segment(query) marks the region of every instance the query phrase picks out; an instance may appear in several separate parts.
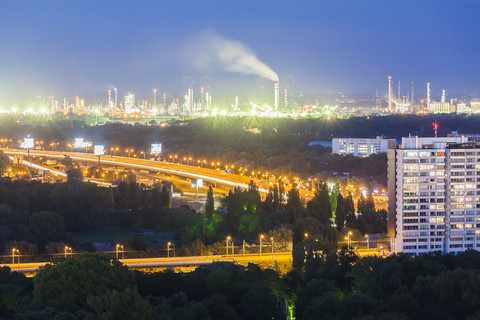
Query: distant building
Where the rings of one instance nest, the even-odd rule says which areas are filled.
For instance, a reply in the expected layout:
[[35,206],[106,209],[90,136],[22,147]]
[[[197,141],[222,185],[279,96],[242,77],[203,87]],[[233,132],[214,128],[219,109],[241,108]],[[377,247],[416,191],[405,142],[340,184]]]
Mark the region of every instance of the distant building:
[[129,93],[129,94],[125,96],[125,113],[128,114],[133,113],[135,105],[135,96],[133,93]]
[[[401,252],[413,255],[419,255],[437,251],[445,253],[455,253],[471,249],[480,250],[480,183],[480,169],[480,144],[469,142],[467,136],[453,137],[429,138],[410,137],[402,139],[402,148],[388,150],[388,191],[389,195],[388,214],[388,234],[391,239],[392,251],[397,253]],[[455,144],[454,138],[460,138],[459,143]]]
[[381,137],[377,137],[376,139],[360,138],[334,138],[332,141],[332,153],[344,155],[350,155],[362,157],[367,157],[371,155],[371,154],[386,153],[389,148],[396,148],[396,139],[385,139]]
[[428,106],[428,111],[431,113],[437,114],[440,113],[449,113],[453,112],[451,109],[450,104],[447,102],[431,102]]

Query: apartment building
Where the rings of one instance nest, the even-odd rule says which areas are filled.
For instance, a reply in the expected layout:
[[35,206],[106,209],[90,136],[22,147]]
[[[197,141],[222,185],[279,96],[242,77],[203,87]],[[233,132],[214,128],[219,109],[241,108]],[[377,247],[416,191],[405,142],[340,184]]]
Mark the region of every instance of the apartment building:
[[367,157],[371,155],[371,154],[386,153],[389,148],[396,148],[396,139],[385,139],[381,137],[376,137],[376,139],[362,138],[334,138],[332,141],[332,153],[344,155],[350,155],[362,157]]
[[465,143],[461,144],[442,142],[442,138],[436,138],[433,144],[389,150],[388,157],[388,176],[389,206],[388,229],[393,251],[416,255],[437,251],[451,253],[480,248],[480,144],[474,143]]

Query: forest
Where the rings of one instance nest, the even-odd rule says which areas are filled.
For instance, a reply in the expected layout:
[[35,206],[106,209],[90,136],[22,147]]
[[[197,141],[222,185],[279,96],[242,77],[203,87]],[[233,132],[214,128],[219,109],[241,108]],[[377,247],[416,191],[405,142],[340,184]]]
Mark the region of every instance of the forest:
[[305,320],[330,319],[387,320],[446,319],[478,319],[480,315],[479,297],[480,273],[480,254],[473,250],[455,255],[431,254],[415,258],[404,255],[393,255],[387,258],[371,257],[359,258],[353,252],[344,248],[337,252],[325,251],[314,256],[308,254],[304,263],[282,277],[272,269],[262,269],[252,263],[245,267],[227,263],[218,263],[200,267],[189,273],[131,271],[110,256],[87,254],[74,258],[59,258],[38,272],[34,278],[27,278],[21,274],[10,271],[8,267],[0,268],[0,318],[5,319],[27,320],[34,319],[160,319],[164,320],[177,319],[219,320],[224,319],[293,319]]

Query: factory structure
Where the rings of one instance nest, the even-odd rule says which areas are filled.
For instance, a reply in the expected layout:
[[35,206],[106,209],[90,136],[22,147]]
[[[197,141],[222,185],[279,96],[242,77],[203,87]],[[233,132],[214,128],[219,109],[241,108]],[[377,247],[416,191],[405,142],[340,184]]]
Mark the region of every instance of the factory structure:
[[435,101],[432,97],[432,89],[430,81],[426,83],[425,99],[416,101],[414,95],[414,84],[412,81],[411,84],[410,93],[402,96],[400,89],[400,81],[398,81],[398,95],[394,96],[392,85],[393,87],[392,77],[388,75],[387,113],[416,113],[427,114],[456,113],[476,113],[480,112],[480,101],[472,100],[468,104],[461,100],[455,99],[447,99],[447,93],[445,89],[441,89],[441,95],[439,101]]

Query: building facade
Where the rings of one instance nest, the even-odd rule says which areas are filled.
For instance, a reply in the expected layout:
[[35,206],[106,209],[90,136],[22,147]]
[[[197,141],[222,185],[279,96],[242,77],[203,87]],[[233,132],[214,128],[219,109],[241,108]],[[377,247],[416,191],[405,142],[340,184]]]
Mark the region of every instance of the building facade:
[[376,139],[360,138],[334,138],[332,141],[332,153],[344,155],[350,155],[362,157],[367,157],[373,154],[383,153],[387,152],[389,148],[396,148],[396,139],[384,139],[381,137],[377,137]]
[[416,255],[437,251],[445,253],[452,253],[464,251],[470,249],[480,250],[480,145],[475,143],[456,144],[440,143],[428,148],[401,148],[388,151],[388,171],[389,205],[388,227],[389,235],[392,241],[392,251]]

